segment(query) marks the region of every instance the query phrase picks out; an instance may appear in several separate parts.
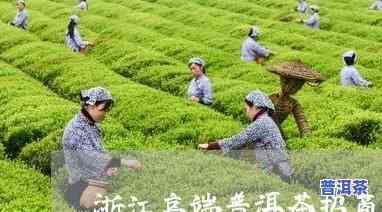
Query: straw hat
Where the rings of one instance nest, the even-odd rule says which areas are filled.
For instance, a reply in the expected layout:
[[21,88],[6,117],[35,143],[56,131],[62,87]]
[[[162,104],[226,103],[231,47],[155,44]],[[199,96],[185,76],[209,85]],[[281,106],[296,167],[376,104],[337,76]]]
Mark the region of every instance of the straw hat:
[[300,61],[292,61],[294,62],[290,62],[272,66],[267,68],[270,72],[274,73],[286,78],[292,78],[305,80],[309,82],[316,83],[320,83],[326,80],[325,79],[325,78],[318,72],[312,69],[311,68]]

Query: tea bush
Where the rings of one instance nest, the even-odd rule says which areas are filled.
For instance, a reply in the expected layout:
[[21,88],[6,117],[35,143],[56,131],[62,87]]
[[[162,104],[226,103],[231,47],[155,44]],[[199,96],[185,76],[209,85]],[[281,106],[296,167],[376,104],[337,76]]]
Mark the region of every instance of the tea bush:
[[0,160],[0,167],[2,171],[0,173],[0,211],[4,212],[9,211],[31,211],[35,212],[46,211],[46,212],[51,211],[51,186],[49,177],[43,175],[37,171],[27,167],[19,162],[13,162],[2,160]]

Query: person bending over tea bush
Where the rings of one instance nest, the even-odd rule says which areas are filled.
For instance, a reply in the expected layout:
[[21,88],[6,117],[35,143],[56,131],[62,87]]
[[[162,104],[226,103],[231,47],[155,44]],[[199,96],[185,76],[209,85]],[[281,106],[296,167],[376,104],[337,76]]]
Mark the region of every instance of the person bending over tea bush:
[[319,29],[320,27],[320,21],[319,10],[318,6],[314,5],[313,4],[310,8],[311,16],[306,20],[302,20],[302,21],[305,25],[314,29]]
[[363,79],[359,72],[354,65],[356,63],[357,59],[357,55],[355,51],[348,51],[343,54],[343,62],[345,63],[345,67],[341,70],[341,84],[344,86],[352,86],[367,87],[372,86],[372,82],[366,81],[368,80]]
[[241,60],[248,62],[255,61],[259,64],[263,64],[266,58],[267,58],[274,53],[272,52],[261,45],[257,42],[259,35],[260,37],[260,32],[258,28],[256,26],[252,26],[250,30],[247,38],[243,43],[241,49]]
[[211,143],[199,144],[199,148],[205,150],[216,150],[220,149],[227,153],[232,150],[237,150],[249,146],[253,149],[258,166],[260,168],[269,173],[274,172],[280,175],[281,179],[290,183],[293,172],[289,162],[285,147],[286,146],[279,127],[272,118],[272,114],[275,109],[271,100],[262,91],[257,90],[249,93],[244,100],[246,114],[251,123],[248,127],[238,134],[228,138],[212,142]]

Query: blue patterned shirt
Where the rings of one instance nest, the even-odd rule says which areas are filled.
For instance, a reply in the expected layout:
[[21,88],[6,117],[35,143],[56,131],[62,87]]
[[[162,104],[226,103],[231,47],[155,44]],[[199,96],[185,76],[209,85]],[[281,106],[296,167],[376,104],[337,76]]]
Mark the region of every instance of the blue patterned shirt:
[[85,41],[83,41],[77,28],[76,26],[74,29],[74,36],[72,39],[67,32],[65,38],[65,39],[67,47],[71,48],[74,52],[78,52],[81,50],[79,49],[84,49],[86,46],[87,45]]
[[188,96],[190,97],[194,96],[199,98],[201,103],[207,105],[212,104],[213,100],[213,93],[212,86],[208,78],[204,75],[203,75],[198,78],[194,78],[191,82],[188,89]]
[[270,117],[266,113],[262,114],[244,130],[238,134],[229,138],[223,140],[218,143],[224,152],[227,152],[233,149],[239,149],[247,144],[254,144],[255,148],[268,149],[284,149],[285,144],[280,131],[278,127],[271,117]]
[[252,61],[256,60],[257,57],[268,57],[269,53],[269,51],[254,40],[253,38],[249,37],[243,42],[241,50],[241,60],[249,62]]
[[370,8],[370,9],[375,10],[382,10],[382,1],[380,0],[378,0],[374,2]]
[[319,29],[320,27],[320,18],[318,13],[314,13],[314,14],[310,16],[310,17],[306,22],[305,24],[310,27],[315,29]]
[[301,13],[306,13],[308,8],[308,5],[306,1],[302,1],[301,3],[300,1],[297,7],[297,11]]
[[81,113],[79,113],[70,121],[64,132],[63,139],[63,145],[65,161],[69,171],[69,182],[74,183],[81,179],[86,181],[90,179],[95,180],[100,180],[105,170],[111,159],[111,157],[106,153],[102,144],[101,131],[97,124],[93,123]]
[[362,78],[362,77],[358,71],[354,66],[350,65],[351,66],[346,66],[342,69],[341,74],[341,84],[344,86],[359,86],[366,87],[372,83],[368,81]]
[[23,29],[27,29],[28,21],[28,14],[26,10],[25,9],[23,10],[18,12],[15,17],[12,23],[15,26]]
[[[266,165],[262,168],[266,169],[271,170],[274,165],[281,163],[285,163],[288,159],[287,153],[285,151],[285,143],[283,139],[280,131],[278,127],[271,117],[267,113],[263,113],[257,117],[255,121],[251,123],[248,127],[238,134],[226,139],[219,141],[219,145],[223,152],[226,153],[230,152],[232,150],[238,150],[247,145],[253,147],[254,153],[257,161]],[[290,175],[292,171],[289,167],[283,174]]]
[[88,6],[86,1],[81,1],[78,6],[81,11],[84,11],[88,10]]

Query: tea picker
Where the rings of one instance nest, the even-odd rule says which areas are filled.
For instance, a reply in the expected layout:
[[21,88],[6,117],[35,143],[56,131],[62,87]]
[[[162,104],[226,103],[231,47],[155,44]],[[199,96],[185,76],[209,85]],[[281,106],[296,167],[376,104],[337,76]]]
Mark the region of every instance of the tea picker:
[[345,65],[345,66],[341,71],[341,84],[344,86],[351,86],[366,87],[370,87],[372,86],[372,82],[363,79],[359,72],[354,65],[356,63],[357,59],[357,55],[355,51],[348,51],[343,54],[343,61]]
[[376,0],[369,8],[369,10],[373,10],[382,11],[382,0]]
[[296,11],[303,14],[307,13],[309,6],[308,8],[308,4],[306,0],[299,0],[299,2],[296,8]]
[[67,47],[73,50],[73,52],[79,52],[84,54],[88,52],[91,47],[93,47],[93,43],[86,41],[84,41],[81,37],[78,27],[80,20],[78,16],[77,15],[73,15],[71,16],[70,16],[66,34],[65,35],[65,39]]
[[14,19],[10,24],[10,25],[26,30],[28,25],[28,18],[29,20],[28,14],[25,8],[26,6],[26,4],[24,0],[18,0],[16,4],[17,12],[17,13]]
[[243,130],[240,133],[229,138],[222,139],[209,143],[199,144],[198,147],[203,150],[221,150],[225,153],[229,153],[233,150],[242,150],[247,147],[250,146],[255,156],[257,166],[261,169],[265,170],[269,175],[272,172],[279,174],[284,181],[290,182],[293,172],[288,160],[288,157],[285,148],[285,143],[278,125],[272,118],[271,115],[275,109],[273,104],[269,97],[259,90],[257,90],[249,93],[244,100],[244,105],[247,116],[251,122],[251,124]]
[[190,100],[196,102],[206,105],[211,105],[213,102],[213,91],[211,83],[209,79],[207,78],[206,73],[205,63],[203,59],[199,58],[191,58],[188,63],[188,66],[193,76],[193,78],[190,83],[188,89],[187,94]]
[[88,9],[88,4],[87,0],[80,0],[79,3],[78,7],[80,11],[87,11]]
[[243,42],[241,49],[241,60],[248,62],[256,61],[257,64],[263,64],[265,60],[275,53],[273,53],[273,52],[259,44],[257,41],[260,34],[258,27],[254,26],[250,28],[247,39]]
[[314,29],[319,29],[320,27],[320,21],[319,10],[318,6],[314,5],[313,4],[310,8],[311,16],[306,20],[302,20],[301,18],[300,22],[305,24],[305,25]]

